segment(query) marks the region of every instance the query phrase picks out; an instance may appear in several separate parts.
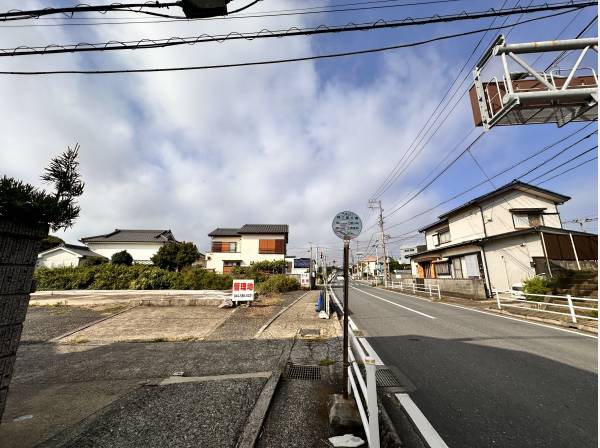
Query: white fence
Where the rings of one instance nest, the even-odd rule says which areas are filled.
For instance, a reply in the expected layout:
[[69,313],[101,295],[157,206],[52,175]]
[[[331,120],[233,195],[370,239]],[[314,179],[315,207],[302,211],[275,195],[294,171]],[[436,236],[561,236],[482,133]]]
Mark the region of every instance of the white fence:
[[[573,323],[577,323],[579,319],[586,319],[598,321],[597,313],[598,309],[598,299],[578,297],[574,297],[570,295],[549,295],[525,293],[512,291],[494,291],[498,309],[509,308],[516,308],[556,315],[568,316]],[[596,306],[586,306],[593,302]]]
[[[349,317],[349,345],[348,358],[349,362],[348,371],[348,391],[355,399],[370,448],[380,448],[380,443],[378,411],[376,376],[376,365],[382,364],[377,355],[366,339],[362,337],[355,323]],[[330,287],[330,294],[341,311],[344,307]],[[364,366],[365,372],[364,377],[360,367]]]
[[413,283],[391,282],[391,289],[398,289],[404,292],[411,292],[414,294],[418,292],[427,293],[431,297],[436,297],[441,300],[441,294],[440,289],[438,285],[420,285]]

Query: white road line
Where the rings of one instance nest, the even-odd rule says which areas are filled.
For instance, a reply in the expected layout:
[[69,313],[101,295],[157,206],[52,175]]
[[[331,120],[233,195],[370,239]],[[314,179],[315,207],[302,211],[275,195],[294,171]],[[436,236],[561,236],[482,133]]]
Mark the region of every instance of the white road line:
[[435,317],[427,314],[399,304],[394,302],[375,295],[353,286],[350,286],[350,287],[359,291],[363,293],[364,294],[368,295],[393,305],[407,310],[423,316],[432,319],[436,319]]
[[530,321],[512,317],[497,314],[480,310],[473,309],[468,307],[442,302],[437,302],[443,305],[450,306],[470,311],[484,314],[499,318],[502,318],[526,324],[534,325],[552,329],[559,331],[570,333],[591,338],[598,339],[598,337],[580,332],[566,329],[554,326]]

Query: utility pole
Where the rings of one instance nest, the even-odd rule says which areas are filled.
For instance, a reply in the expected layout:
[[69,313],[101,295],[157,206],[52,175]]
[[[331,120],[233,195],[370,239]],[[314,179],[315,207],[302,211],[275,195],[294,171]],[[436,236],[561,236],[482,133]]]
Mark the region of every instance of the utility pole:
[[313,280],[313,249],[312,242],[309,242],[310,248],[310,253],[309,272],[309,290],[312,290]]
[[383,250],[384,264],[384,286],[388,288],[388,283],[389,271],[388,264],[386,247],[385,242],[384,225],[383,214],[383,209],[380,200],[369,200],[369,208],[373,209],[378,208],[379,210],[379,222],[381,237],[381,242]]

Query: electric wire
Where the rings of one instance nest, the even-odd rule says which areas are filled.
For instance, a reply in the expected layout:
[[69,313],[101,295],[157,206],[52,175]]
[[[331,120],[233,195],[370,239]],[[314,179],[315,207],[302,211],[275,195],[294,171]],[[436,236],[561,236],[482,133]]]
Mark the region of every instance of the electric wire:
[[598,146],[596,145],[565,161],[561,162],[561,164],[550,169],[527,181],[528,183],[532,183],[536,181],[555,170],[569,163],[598,148]]
[[[404,44],[360,50],[301,57],[269,60],[236,63],[194,66],[182,66],[159,68],[123,69],[83,70],[48,70],[26,71],[0,71],[0,75],[17,75],[21,76],[44,75],[77,74],[96,75],[113,74],[149,73],[203,70],[257,66],[315,60],[361,55],[382,52],[398,49],[414,47],[440,41],[476,34],[489,30],[486,28],[436,37],[420,41]],[[567,14],[573,11],[563,11],[561,12],[530,19],[520,22],[520,24],[527,23]],[[502,29],[506,27],[497,27],[494,29]]]
[[537,185],[540,185],[556,178],[561,176],[582,166],[588,163],[598,159],[598,155],[588,160],[586,160],[570,168],[558,173],[555,175],[549,178],[537,183]]
[[[100,51],[133,50],[170,47],[175,46],[214,42],[220,43],[231,40],[248,40],[340,33],[427,25],[439,23],[449,23],[467,20],[478,20],[483,18],[515,15],[523,12],[532,13],[546,11],[561,11],[557,15],[574,11],[594,5],[595,1],[572,0],[568,4],[551,4],[526,8],[518,8],[470,13],[466,12],[442,16],[436,15],[420,18],[405,17],[401,19],[391,20],[380,19],[373,22],[354,23],[350,22],[344,25],[327,25],[323,24],[316,27],[304,28],[292,27],[285,30],[274,30],[264,29],[257,32],[246,33],[232,32],[222,35],[203,34],[199,36],[185,37],[171,37],[167,39],[151,39],[147,38],[134,41],[113,41],[98,43],[81,42],[76,44],[52,44],[44,46],[23,46],[0,49],[0,56],[44,55],[49,54]],[[523,21],[519,24],[527,23],[542,18],[538,17],[527,21]],[[543,18],[553,17],[555,15],[548,15]]]

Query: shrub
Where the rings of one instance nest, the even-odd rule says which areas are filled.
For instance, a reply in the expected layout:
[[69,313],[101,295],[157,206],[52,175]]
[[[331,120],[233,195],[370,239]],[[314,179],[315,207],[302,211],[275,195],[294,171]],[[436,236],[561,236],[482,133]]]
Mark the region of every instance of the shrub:
[[111,263],[115,265],[124,265],[131,266],[133,262],[133,257],[125,250],[122,251],[114,253],[111,257]]
[[40,248],[39,252],[43,252],[61,245],[65,243],[63,239],[50,235],[48,235],[48,236],[43,239],[42,239]]
[[85,257],[80,264],[80,266],[95,266],[103,264],[108,262],[106,258],[100,257]]
[[275,293],[279,293],[291,291],[296,290],[300,288],[300,284],[295,278],[284,275],[275,275],[270,277],[263,282],[259,283],[256,287],[257,292],[263,294]]
[[162,246],[158,251],[151,259],[154,264],[164,269],[171,270],[175,270],[179,271],[184,268],[191,266],[193,262],[197,260],[200,254],[195,244],[191,242],[171,242]]
[[233,278],[228,275],[222,275],[209,271],[198,268],[191,268],[183,271],[180,277],[181,279],[182,289],[198,290],[205,289],[226,290],[232,287]]
[[139,276],[135,279],[131,281],[129,287],[130,289],[145,290],[175,289],[179,285],[177,272],[176,273],[155,267],[150,266],[139,273]]
[[[548,294],[553,291],[554,282],[546,277],[539,276],[535,276],[531,278],[523,281],[524,287],[524,292],[531,294],[541,294],[543,295]],[[526,296],[528,300],[539,301],[544,301],[543,297],[533,296]]]

